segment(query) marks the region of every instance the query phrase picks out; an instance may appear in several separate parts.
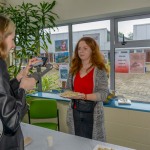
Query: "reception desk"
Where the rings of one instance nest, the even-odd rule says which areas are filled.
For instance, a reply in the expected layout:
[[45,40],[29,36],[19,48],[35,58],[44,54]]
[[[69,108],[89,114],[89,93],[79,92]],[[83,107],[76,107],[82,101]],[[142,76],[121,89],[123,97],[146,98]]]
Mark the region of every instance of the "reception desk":
[[[106,143],[98,141],[85,138],[77,136],[64,133],[40,127],[22,123],[21,126],[23,133],[24,137],[29,137],[33,140],[32,141],[29,145],[25,146],[25,150],[93,150],[97,144],[107,148],[111,148],[114,150],[134,150],[129,148]],[[49,137],[50,135],[53,139],[52,145],[53,146],[49,147],[47,137]]]

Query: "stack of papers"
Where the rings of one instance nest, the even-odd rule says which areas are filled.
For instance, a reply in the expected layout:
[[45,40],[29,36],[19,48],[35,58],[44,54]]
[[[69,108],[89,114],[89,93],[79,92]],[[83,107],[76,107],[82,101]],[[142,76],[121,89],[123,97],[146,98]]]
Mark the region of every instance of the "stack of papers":
[[131,100],[127,99],[118,99],[118,104],[126,104],[131,105]]

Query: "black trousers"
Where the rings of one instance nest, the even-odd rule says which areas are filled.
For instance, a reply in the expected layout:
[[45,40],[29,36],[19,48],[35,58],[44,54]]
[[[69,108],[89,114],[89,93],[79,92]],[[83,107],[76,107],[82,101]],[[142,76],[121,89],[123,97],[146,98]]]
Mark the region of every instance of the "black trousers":
[[93,112],[91,113],[87,113],[78,111],[75,109],[73,109],[74,124],[75,130],[75,135],[76,135],[87,138],[92,139],[93,125]]

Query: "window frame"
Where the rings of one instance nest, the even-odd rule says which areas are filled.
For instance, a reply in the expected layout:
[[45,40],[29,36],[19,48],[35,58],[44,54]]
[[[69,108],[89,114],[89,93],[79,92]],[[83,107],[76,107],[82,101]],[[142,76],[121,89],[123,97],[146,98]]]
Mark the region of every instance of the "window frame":
[[64,26],[64,25],[68,26],[69,42],[69,46],[70,60],[69,65],[71,61],[71,57],[73,54],[73,29],[72,29],[74,24],[88,23],[98,21],[110,20],[110,88],[111,90],[115,90],[115,49],[118,48],[130,48],[132,49],[134,47],[145,48],[150,47],[150,39],[148,40],[141,40],[135,41],[137,40],[131,41],[126,41],[128,42],[124,45],[120,44],[122,43],[118,41],[118,22],[123,21],[134,20],[139,19],[150,18],[150,15],[147,11],[147,14],[137,13],[137,14],[120,16],[115,16],[93,19],[87,19],[80,21],[70,21],[70,23],[60,24],[58,24],[58,28],[60,26]]

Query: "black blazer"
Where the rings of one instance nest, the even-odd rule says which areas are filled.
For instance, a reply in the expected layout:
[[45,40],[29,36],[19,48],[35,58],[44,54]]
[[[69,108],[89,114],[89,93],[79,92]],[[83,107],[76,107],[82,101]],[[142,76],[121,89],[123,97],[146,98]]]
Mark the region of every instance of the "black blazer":
[[22,132],[20,127],[20,123],[25,114],[27,110],[27,107],[25,99],[25,90],[23,89],[19,89],[19,82],[15,79],[9,81],[9,75],[7,70],[7,66],[5,62],[5,61],[0,58],[0,118],[3,125],[3,132],[1,137],[0,138],[0,150],[24,150],[24,145]]

